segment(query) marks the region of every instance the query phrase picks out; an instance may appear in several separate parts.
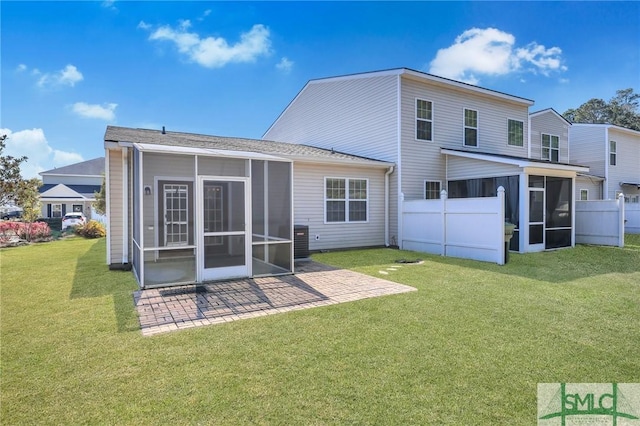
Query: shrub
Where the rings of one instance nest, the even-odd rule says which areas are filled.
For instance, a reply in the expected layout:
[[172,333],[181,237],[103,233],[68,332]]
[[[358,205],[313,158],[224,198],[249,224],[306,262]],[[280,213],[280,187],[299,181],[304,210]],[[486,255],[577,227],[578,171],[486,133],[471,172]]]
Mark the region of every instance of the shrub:
[[46,223],[38,222],[29,223],[8,221],[0,222],[0,244],[6,244],[16,239],[36,242],[49,240],[51,237],[51,230]]
[[106,232],[105,227],[99,222],[94,220],[90,220],[84,225],[75,227],[75,233],[86,238],[97,238],[106,237]]

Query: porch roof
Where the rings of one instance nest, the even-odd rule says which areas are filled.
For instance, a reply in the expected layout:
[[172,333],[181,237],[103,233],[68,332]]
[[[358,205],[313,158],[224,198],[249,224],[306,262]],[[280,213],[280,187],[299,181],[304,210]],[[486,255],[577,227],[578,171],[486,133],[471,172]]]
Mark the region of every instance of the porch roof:
[[510,164],[521,168],[532,167],[544,169],[569,171],[579,173],[588,173],[590,167],[565,163],[555,163],[543,160],[511,156],[499,154],[475,152],[460,150],[441,148],[441,154],[493,162],[505,164]]
[[335,163],[373,167],[387,168],[395,164],[387,162],[307,145],[252,139],[214,136],[179,132],[107,126],[104,140],[107,147],[109,142],[121,144],[136,144],[143,148],[148,145],[154,145],[156,150],[160,149],[167,152],[184,153],[202,150],[201,153],[209,155],[232,156],[244,158],[258,158],[250,153],[302,162]]

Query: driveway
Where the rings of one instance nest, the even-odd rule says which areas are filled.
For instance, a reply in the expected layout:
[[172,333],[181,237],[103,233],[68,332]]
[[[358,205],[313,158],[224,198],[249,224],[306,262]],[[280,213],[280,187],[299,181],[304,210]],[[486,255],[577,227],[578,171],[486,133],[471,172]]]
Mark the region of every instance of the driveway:
[[166,332],[200,326],[218,324],[238,320],[353,301],[368,298],[417,291],[412,287],[395,283],[344,269],[337,269],[312,261],[296,263],[296,275],[222,281],[203,284],[166,288],[139,290],[134,293],[134,300],[138,313],[142,334],[146,336]]

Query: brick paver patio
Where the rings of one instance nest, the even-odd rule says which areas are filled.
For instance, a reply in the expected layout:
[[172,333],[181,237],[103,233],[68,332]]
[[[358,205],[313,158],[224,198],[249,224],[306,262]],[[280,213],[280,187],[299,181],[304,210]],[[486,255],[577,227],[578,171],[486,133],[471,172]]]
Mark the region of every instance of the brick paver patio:
[[138,312],[142,335],[149,335],[199,326],[216,324],[243,319],[346,302],[367,298],[402,293],[416,290],[415,288],[347,270],[337,269],[311,261],[296,263],[296,275],[234,280],[167,288],[139,290],[134,293],[134,301]]

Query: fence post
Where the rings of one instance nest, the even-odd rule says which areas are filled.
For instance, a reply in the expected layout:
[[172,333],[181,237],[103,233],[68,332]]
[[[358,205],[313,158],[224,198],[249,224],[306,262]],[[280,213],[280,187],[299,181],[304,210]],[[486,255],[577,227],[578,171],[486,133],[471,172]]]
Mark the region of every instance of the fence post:
[[497,194],[499,205],[499,212],[497,220],[499,227],[500,240],[500,244],[498,252],[501,257],[497,263],[500,265],[504,265],[505,263],[506,252],[507,248],[505,240],[505,224],[504,226],[505,218],[505,190],[503,186],[499,186],[497,190]]
[[400,210],[398,214],[398,241],[397,241],[399,249],[404,249],[403,245],[404,229],[403,230],[404,224],[405,198],[404,193],[400,192],[399,194],[400,206]]
[[625,218],[625,211],[624,194],[620,193],[617,198],[618,212],[619,217],[618,236],[619,237],[618,244],[619,247],[624,247],[624,240],[625,222],[624,224]]
[[441,209],[441,236],[442,234],[441,243],[441,256],[446,256],[447,237],[446,233],[447,223],[447,215],[446,211],[448,195],[447,191],[443,189],[440,193]]

